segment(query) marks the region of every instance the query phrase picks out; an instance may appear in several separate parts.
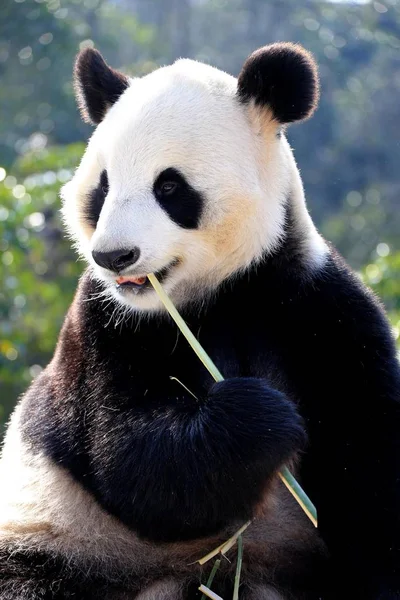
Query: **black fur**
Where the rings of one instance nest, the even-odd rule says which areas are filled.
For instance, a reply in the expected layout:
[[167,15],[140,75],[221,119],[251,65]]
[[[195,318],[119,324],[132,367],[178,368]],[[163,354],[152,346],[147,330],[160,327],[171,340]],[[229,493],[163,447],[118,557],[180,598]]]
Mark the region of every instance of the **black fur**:
[[[153,192],[157,200],[162,207],[173,221],[182,227],[190,229],[198,227],[201,218],[204,202],[204,198],[202,194],[193,188],[182,174],[176,168],[168,168],[160,173],[154,183]],[[84,216],[91,227],[96,227],[109,187],[107,173],[104,169],[101,174],[99,183],[88,195],[87,201],[84,210]],[[176,189],[170,194],[163,193],[163,184],[171,182],[176,183]]]
[[107,174],[106,170],[103,170],[100,177],[98,185],[89,193],[84,212],[85,217],[91,227],[96,228],[99,217],[107,194],[108,194],[109,186]]
[[101,54],[97,50],[90,48],[86,48],[79,53],[76,60],[74,70],[74,83],[78,105],[80,109],[83,120],[96,125],[102,121],[109,107],[116,102],[129,85],[128,77],[108,66]]
[[259,49],[249,56],[242,69],[238,79],[238,95],[241,101],[254,100],[257,105],[269,107],[277,121],[283,124],[305,119],[311,116],[318,104],[319,90],[317,67],[312,55],[299,45],[288,43],[276,43]]
[[[176,168],[169,168],[161,172],[154,183],[153,192],[159,203],[173,221],[182,227],[190,229],[198,226],[201,217],[204,201],[202,194],[193,188],[182,174]],[[162,186],[167,183],[172,183],[176,186],[171,193],[165,193]]]
[[[40,432],[40,444],[53,459],[73,470],[76,477],[95,494],[102,505],[142,536],[158,542],[180,541],[214,534],[231,522],[251,518],[253,509],[261,500],[269,479],[304,443],[304,433],[293,405],[279,393],[270,389],[264,382],[253,378],[231,379],[213,386],[206,397],[199,396],[199,401],[182,393],[178,383],[167,381],[162,370],[160,385],[148,383],[148,392],[144,395],[142,384],[147,385],[145,380],[136,381],[134,398],[128,397],[124,382],[120,387],[120,400],[117,411],[109,425],[113,433],[105,439],[94,441],[93,455],[87,458],[95,466],[96,474],[74,469],[69,450],[77,442],[65,422],[60,424],[62,430]],[[115,406],[113,401],[98,418],[94,416],[92,435],[96,438]],[[64,437],[68,450],[59,447],[60,436]],[[121,493],[114,493],[121,485],[122,477],[127,480]],[[125,382],[132,386],[131,378],[124,376]],[[120,378],[122,363],[118,369]]]
[[122,581],[113,583],[99,575],[95,577],[88,577],[87,573],[74,567],[67,559],[56,556],[51,556],[43,552],[32,551],[28,553],[10,548],[0,549],[0,600],[97,600],[102,597],[111,600],[130,600],[133,596],[126,593],[127,587],[127,581]]
[[[214,532],[234,517],[246,519],[259,501],[263,480],[266,486],[272,473],[303,444],[303,433],[295,405],[305,421],[310,442],[301,462],[299,477],[304,487],[317,506],[320,532],[329,547],[336,588],[320,594],[297,593],[296,598],[387,600],[400,599],[400,414],[399,407],[400,373],[390,329],[378,303],[350,271],[340,256],[332,250],[324,268],[313,273],[303,265],[301,236],[289,210],[284,243],[256,269],[225,283],[219,293],[202,309],[188,307],[182,314],[228,381],[214,386],[210,377],[168,317],[126,323],[115,329],[111,315],[114,308],[94,299],[102,286],[84,275],[74,305],[65,323],[53,364],[36,380],[23,401],[23,434],[33,451],[42,451],[63,466],[95,496],[100,504],[145,537],[158,540],[185,539]],[[279,568],[275,578],[301,591],[301,578],[317,576],[298,556]],[[198,397],[197,401],[170,376],[176,377]]]

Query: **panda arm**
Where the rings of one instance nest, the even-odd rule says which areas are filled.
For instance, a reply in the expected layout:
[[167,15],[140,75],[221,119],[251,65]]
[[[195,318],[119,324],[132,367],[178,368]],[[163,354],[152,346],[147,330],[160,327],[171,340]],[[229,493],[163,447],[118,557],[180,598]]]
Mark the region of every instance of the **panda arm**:
[[[305,444],[305,430],[297,409],[283,394],[270,388],[264,380],[253,378],[231,378],[207,388],[202,385],[204,373],[197,360],[183,344],[182,354],[169,352],[176,342],[176,329],[167,321],[162,325],[155,320],[136,331],[134,346],[130,327],[121,331],[104,327],[110,317],[95,302],[82,302],[79,294],[66,319],[53,361],[35,381],[24,399],[22,433],[32,446],[66,469],[95,496],[100,505],[141,536],[156,541],[178,541],[216,534],[227,525],[243,522],[252,517],[265,497],[265,491],[280,467],[294,457]],[[198,392],[198,401],[185,391],[177,398],[177,384],[166,375],[181,368],[181,356],[189,356],[185,381]],[[155,378],[153,362],[160,363],[159,372]]]
[[252,517],[254,509],[262,500],[266,487],[282,464],[291,458],[304,443],[304,430],[294,405],[281,394],[269,388],[261,379],[229,379],[214,385],[205,400],[197,403],[193,398],[179,405],[174,398],[169,404],[155,405],[149,397],[147,407],[129,414],[113,415],[113,425],[110,431],[106,428],[93,435],[102,442],[93,450],[92,462],[97,474],[95,484],[96,494],[104,506],[145,538],[158,541],[174,541],[199,537],[215,533],[230,523],[242,522]]
[[353,281],[338,279],[337,283],[326,288],[326,294],[317,298],[314,306],[312,298],[308,297],[304,315],[314,315],[304,321],[305,326],[301,339],[310,352],[298,353],[299,361],[296,377],[301,397],[302,413],[306,420],[310,443],[308,452],[303,462],[304,486],[317,505],[320,530],[339,568],[353,583],[359,598],[395,598],[389,594],[396,591],[400,596],[400,369],[388,324],[382,311],[370,294]]

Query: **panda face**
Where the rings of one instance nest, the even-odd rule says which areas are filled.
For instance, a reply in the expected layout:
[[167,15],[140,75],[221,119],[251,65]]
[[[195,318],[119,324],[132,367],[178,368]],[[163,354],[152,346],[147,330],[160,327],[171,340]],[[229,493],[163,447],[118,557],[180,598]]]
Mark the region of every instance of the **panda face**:
[[161,305],[146,276],[154,271],[177,304],[201,299],[225,278],[255,262],[276,246],[282,234],[285,203],[291,184],[291,172],[295,167],[285,137],[277,135],[281,126],[270,108],[258,109],[255,101],[239,98],[236,79],[214,68],[189,60],[181,60],[139,79],[130,80],[109,68],[96,51],[87,50],[78,59],[75,76],[83,115],[98,124],[75,176],[63,189],[63,213],[66,224],[80,252],[93,268],[94,275],[105,283],[107,291],[123,305],[141,310],[159,310]]

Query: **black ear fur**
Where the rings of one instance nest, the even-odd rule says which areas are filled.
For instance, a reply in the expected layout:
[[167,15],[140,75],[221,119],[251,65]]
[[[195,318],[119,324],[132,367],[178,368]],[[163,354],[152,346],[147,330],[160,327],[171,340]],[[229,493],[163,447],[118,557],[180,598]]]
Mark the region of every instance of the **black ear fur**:
[[97,124],[101,122],[105,115],[108,108],[115,103],[129,85],[128,78],[124,75],[108,66],[99,52],[92,48],[86,48],[79,53],[76,60],[74,70],[74,84],[77,101],[83,120],[93,124]]
[[238,79],[238,97],[245,102],[253,99],[257,105],[268,106],[272,111],[275,119],[282,124],[309,118],[317,107],[319,96],[319,85],[317,67],[314,59],[311,54],[298,44],[286,43],[277,43],[260,48],[252,53],[245,62]]

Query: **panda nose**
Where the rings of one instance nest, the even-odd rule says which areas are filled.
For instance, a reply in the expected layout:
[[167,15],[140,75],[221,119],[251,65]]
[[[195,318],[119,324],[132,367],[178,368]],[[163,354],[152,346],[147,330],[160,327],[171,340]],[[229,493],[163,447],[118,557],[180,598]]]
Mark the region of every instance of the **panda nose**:
[[126,249],[121,249],[108,252],[93,251],[92,254],[94,261],[100,266],[112,271],[119,272],[138,261],[140,254],[140,249],[136,247],[130,250]]

